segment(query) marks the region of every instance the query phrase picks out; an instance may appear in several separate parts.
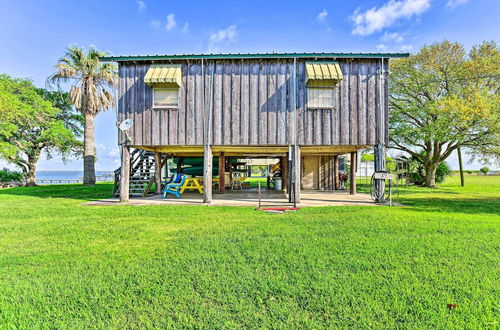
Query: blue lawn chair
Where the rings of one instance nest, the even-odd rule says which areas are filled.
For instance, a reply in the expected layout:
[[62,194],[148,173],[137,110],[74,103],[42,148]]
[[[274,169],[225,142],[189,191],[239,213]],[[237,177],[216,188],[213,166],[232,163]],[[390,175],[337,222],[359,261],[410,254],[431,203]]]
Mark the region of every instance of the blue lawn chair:
[[168,178],[165,182],[164,180],[164,185],[166,185],[172,183],[179,183],[182,179],[182,173],[178,173],[176,174],[172,174],[170,178]]
[[187,176],[185,175],[183,175],[181,181],[178,183],[170,183],[166,184],[162,194],[162,199],[166,198],[167,194],[172,194],[176,196],[177,198],[181,198],[180,190],[183,185],[185,181]]

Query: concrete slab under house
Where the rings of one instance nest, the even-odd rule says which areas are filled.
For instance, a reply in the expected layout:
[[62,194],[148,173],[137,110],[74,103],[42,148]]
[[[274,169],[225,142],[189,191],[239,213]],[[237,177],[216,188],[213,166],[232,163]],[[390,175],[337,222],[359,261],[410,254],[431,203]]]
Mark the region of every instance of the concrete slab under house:
[[[252,182],[252,172],[257,166],[268,179],[262,182],[261,192],[273,190],[279,191],[280,200],[301,205],[306,194],[310,204],[327,205],[343,194],[339,191],[347,178],[350,196],[356,195],[356,175],[359,149],[375,146],[375,171],[385,168],[385,149],[388,139],[388,98],[387,77],[390,58],[407,57],[406,53],[274,53],[269,54],[223,54],[128,56],[104,57],[102,61],[117,62],[119,73],[118,96],[118,123],[125,123],[118,131],[118,140],[121,147],[121,167],[115,175],[115,192],[121,201],[129,201],[129,197],[143,197],[148,200],[161,201],[150,194],[160,195],[165,181],[175,173],[182,173],[200,183],[202,200],[204,204],[219,205],[224,192],[240,190],[239,194],[246,193],[244,200],[257,200],[258,190]],[[350,161],[349,176],[339,174],[339,158],[345,154]],[[193,193],[186,193],[182,199],[192,199]]]

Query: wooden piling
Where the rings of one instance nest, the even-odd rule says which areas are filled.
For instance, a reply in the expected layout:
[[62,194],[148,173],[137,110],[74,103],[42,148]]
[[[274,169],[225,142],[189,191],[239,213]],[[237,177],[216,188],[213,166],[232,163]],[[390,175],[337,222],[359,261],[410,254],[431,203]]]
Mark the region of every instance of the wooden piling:
[[301,164],[301,156],[300,147],[298,146],[294,146],[294,175],[293,173],[294,179],[294,192],[293,190],[294,196],[294,203],[299,205],[300,201],[301,179],[301,170],[300,172]]
[[350,154],[351,158],[350,171],[350,193],[351,195],[355,195],[356,193],[356,182],[357,162],[357,152],[351,152]]
[[204,148],[204,173],[203,171],[204,176],[203,183],[204,187],[203,202],[206,203],[212,203],[212,174],[213,160],[212,149],[210,145],[205,145]]
[[221,152],[219,156],[218,172],[219,176],[218,191],[220,194],[224,193],[225,187],[225,157],[223,152]]
[[161,194],[161,179],[162,161],[162,153],[158,152],[156,152],[155,155],[155,194]]
[[333,162],[334,180],[334,188],[335,190],[339,190],[339,157],[340,156],[336,155],[334,156],[333,157]]
[[122,162],[121,167],[120,190],[120,202],[129,202],[129,195],[130,173],[130,147],[123,145],[122,148]]

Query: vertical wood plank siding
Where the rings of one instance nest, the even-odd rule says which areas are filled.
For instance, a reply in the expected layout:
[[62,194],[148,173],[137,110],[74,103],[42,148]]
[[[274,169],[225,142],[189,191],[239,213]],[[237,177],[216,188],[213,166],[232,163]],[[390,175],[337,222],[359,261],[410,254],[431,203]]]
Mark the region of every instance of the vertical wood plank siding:
[[[203,145],[203,110],[207,121],[211,119],[211,145],[287,145],[291,142],[293,114],[293,61],[284,59],[274,60],[258,60],[229,60],[205,61],[205,109],[203,109],[203,73],[200,61],[179,62],[182,66],[182,85],[179,89],[179,108],[175,110],[153,110],[151,87],[144,84],[144,77],[151,63],[147,62],[121,62],[119,68],[118,121],[131,117],[135,124],[128,132],[134,146],[184,145]],[[388,60],[383,62],[379,59],[338,59],[344,78],[335,88],[334,109],[307,109],[307,92],[304,61],[297,61],[297,116],[298,144],[303,145],[373,145],[387,142],[388,100],[387,79]]]

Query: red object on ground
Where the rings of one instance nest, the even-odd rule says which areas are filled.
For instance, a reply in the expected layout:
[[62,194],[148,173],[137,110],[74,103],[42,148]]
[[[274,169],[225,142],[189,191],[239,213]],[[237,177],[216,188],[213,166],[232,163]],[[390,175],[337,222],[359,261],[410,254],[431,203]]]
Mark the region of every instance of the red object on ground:
[[270,210],[279,211],[294,210],[298,210],[301,208],[295,207],[268,207],[266,208],[261,208],[261,210]]

